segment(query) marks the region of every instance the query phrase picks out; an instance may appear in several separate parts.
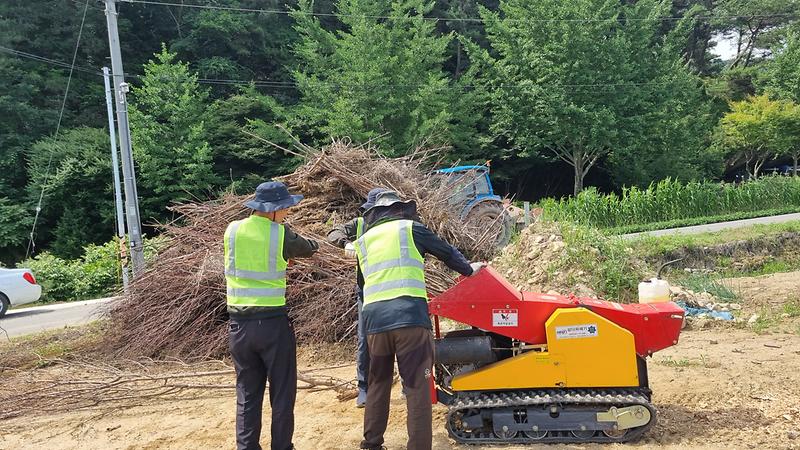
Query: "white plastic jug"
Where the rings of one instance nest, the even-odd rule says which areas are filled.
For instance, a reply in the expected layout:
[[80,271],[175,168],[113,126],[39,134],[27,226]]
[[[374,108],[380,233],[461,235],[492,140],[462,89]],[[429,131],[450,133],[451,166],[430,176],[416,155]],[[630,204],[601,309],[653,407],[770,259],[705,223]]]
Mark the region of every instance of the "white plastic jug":
[[638,284],[639,303],[657,303],[670,301],[670,292],[669,283],[665,280],[653,278],[651,280],[642,282]]

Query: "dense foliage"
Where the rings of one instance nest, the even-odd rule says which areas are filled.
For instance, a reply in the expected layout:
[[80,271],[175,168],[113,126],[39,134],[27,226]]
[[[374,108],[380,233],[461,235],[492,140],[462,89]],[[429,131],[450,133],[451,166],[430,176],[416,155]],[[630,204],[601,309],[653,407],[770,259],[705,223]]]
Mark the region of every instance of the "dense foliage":
[[546,217],[558,220],[567,220],[582,224],[603,228],[621,227],[691,218],[699,218],[728,214],[754,212],[784,208],[800,209],[800,177],[770,176],[737,184],[706,182],[692,182],[684,184],[672,179],[665,179],[644,189],[633,187],[624,189],[620,195],[613,193],[605,195],[592,188],[586,189],[574,198],[557,200],[547,199],[540,203]]
[[[248,191],[261,180],[291,171],[299,161],[265,141],[288,147],[293,142],[283,129],[312,146],[346,135],[357,141],[375,139],[386,154],[399,156],[420,143],[453,145],[444,162],[491,162],[497,189],[524,199],[572,194],[591,184],[604,191],[622,192],[624,186],[644,187],[669,177],[683,181],[729,178],[748,171],[751,178],[775,166],[796,165],[799,157],[800,6],[797,0],[642,0],[622,2],[609,0],[411,0],[400,2],[372,2],[365,0],[217,0],[213,8],[118,2],[122,49],[128,81],[132,131],[143,219],[150,234],[154,223],[171,219],[167,208],[171,202],[213,196],[223,190]],[[101,66],[108,63],[107,31],[102,6],[95,1],[0,1],[0,260],[9,264],[45,250],[61,258],[78,258],[85,245],[106,243],[114,231],[113,193]],[[54,137],[84,7],[88,8],[58,137]],[[28,240],[39,198],[44,195],[32,246]],[[723,58],[713,51],[719,41],[733,46]]]

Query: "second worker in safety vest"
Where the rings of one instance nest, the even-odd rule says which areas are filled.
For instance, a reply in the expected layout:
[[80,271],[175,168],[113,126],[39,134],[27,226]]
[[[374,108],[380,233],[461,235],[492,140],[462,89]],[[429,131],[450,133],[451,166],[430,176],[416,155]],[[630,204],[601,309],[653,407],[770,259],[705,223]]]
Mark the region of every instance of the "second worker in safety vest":
[[390,395],[393,378],[394,362],[396,358],[406,394],[407,410],[408,450],[429,450],[432,445],[432,414],[430,384],[433,361],[433,339],[428,311],[424,267],[424,256],[429,253],[441,260],[450,268],[466,276],[476,273],[484,265],[480,263],[470,264],[459,251],[441,239],[416,220],[416,204],[412,201],[403,202],[395,192],[389,191],[378,195],[374,206],[364,213],[365,231],[355,243],[355,249],[364,279],[363,291],[364,303],[362,314],[366,330],[370,360],[367,403],[364,418],[364,439],[361,444],[361,449],[382,449],[388,420]]
[[[357,332],[356,365],[358,392],[356,403],[357,407],[363,408],[366,404],[368,385],[369,359],[367,344],[366,331],[363,320],[363,275],[358,265],[356,269],[357,277],[357,284],[355,292],[358,312]],[[389,190],[381,187],[377,187],[370,190],[365,201],[359,209],[360,216],[340,225],[335,226],[328,234],[327,238],[330,243],[346,250],[347,256],[354,256],[352,242],[360,238],[364,231],[364,222],[363,213],[373,207],[378,195]]]

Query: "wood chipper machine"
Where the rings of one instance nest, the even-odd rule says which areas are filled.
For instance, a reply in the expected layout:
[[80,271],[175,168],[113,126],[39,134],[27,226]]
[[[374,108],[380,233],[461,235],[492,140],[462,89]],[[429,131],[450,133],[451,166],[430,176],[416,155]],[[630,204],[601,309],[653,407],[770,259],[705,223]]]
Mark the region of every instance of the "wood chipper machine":
[[[625,442],[637,439],[656,422],[656,409],[652,406],[645,358],[657,351],[677,344],[685,312],[674,303],[622,304],[594,299],[520,292],[489,266],[474,276],[465,278],[430,302],[429,309],[434,321],[436,348],[434,371],[434,400],[449,406],[446,425],[450,436],[460,443],[481,444],[592,442]],[[472,327],[443,333],[443,317]]]

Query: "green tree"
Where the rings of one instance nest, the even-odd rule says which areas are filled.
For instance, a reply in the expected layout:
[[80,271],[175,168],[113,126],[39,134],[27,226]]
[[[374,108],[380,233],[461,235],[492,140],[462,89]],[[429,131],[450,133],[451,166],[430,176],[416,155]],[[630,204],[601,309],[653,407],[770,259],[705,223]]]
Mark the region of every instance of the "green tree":
[[[348,136],[360,143],[386,134],[389,146],[387,153],[399,155],[425,140],[434,143],[449,143],[457,121],[450,105],[459,88],[451,84],[442,68],[451,36],[437,36],[434,23],[423,16],[432,9],[432,2],[417,0],[401,2],[374,2],[363,0],[338,0],[337,15],[344,26],[342,30],[327,30],[316,17],[309,15],[313,4],[310,0],[302,0],[293,15],[300,40],[294,49],[299,66],[294,75],[301,99],[296,111],[300,119],[316,130],[314,136],[319,142],[334,137]],[[388,16],[385,20],[375,16]]]
[[776,50],[774,59],[769,63],[768,70],[766,77],[766,92],[772,96],[789,100],[800,103],[800,31],[796,31],[787,35],[787,38]]
[[28,187],[31,197],[37,197],[41,189],[46,190],[37,228],[36,241],[40,248],[47,242],[56,255],[67,258],[77,257],[86,243],[98,243],[107,241],[114,233],[114,202],[108,131],[101,129],[82,127],[63,131],[57,142],[47,137],[33,145],[28,156],[30,160],[30,182]]
[[748,175],[752,178],[757,178],[766,161],[776,156],[781,150],[781,127],[785,114],[785,106],[781,102],[770,100],[766,95],[762,95],[731,103],[730,110],[721,120],[716,145],[723,149],[727,158],[728,166],[734,166],[743,164]]
[[[699,112],[691,110],[700,102],[699,81],[690,74],[682,62],[679,46],[671,41],[673,35],[661,36],[657,20],[626,20],[661,17],[668,11],[667,3],[645,0],[628,7],[613,0],[540,1],[506,0],[501,3],[502,14],[483,12],[493,53],[473,50],[472,54],[482,61],[493,97],[493,133],[512,144],[517,155],[524,157],[546,155],[567,163],[574,170],[574,194],[582,191],[587,173],[600,162],[612,158],[628,163],[646,155],[652,161],[667,160],[667,152],[690,152],[696,149],[694,142],[684,150],[678,145],[688,131],[682,127],[696,118]],[[537,22],[536,33],[531,33],[529,17],[548,19]],[[576,22],[579,17],[590,20]]]
[[798,161],[800,158],[800,105],[791,101],[781,101],[779,110],[777,111],[778,117],[776,120],[776,151],[779,156],[788,157],[792,159],[793,175],[798,177]]
[[212,168],[212,151],[208,143],[204,119],[205,110],[207,106],[208,92],[199,86],[197,75],[191,72],[187,63],[175,62],[176,55],[164,48],[144,68],[145,75],[141,80],[141,86],[133,88],[129,107],[133,150],[137,165],[137,179],[143,220],[164,217],[167,208],[171,203],[206,196],[219,186],[218,178],[214,176]]
[[30,229],[32,222],[32,217],[31,213],[18,203],[8,198],[0,197],[0,256],[0,263],[4,262],[9,263],[14,259],[24,256],[24,252],[19,251],[27,242]]
[[776,36],[780,36],[780,31],[788,24],[795,20],[800,10],[800,3],[795,0],[721,0],[714,10],[717,17],[716,23],[720,31],[732,34],[736,40],[736,55],[729,64],[730,67],[747,67],[759,61],[774,42]]
[[[251,86],[241,88],[235,95],[215,101],[208,109],[205,123],[211,148],[213,149],[214,169],[217,176],[234,184],[234,190],[244,192],[251,192],[258,184],[266,179],[284,174],[293,170],[300,161],[296,158],[265,142],[266,140],[286,148],[292,146],[291,137],[284,131],[277,128],[274,124],[280,124],[299,134],[304,134],[305,130],[300,130],[287,108],[279,104],[275,98],[261,93]],[[259,136],[261,140],[252,136]]]

